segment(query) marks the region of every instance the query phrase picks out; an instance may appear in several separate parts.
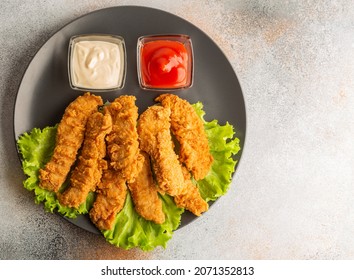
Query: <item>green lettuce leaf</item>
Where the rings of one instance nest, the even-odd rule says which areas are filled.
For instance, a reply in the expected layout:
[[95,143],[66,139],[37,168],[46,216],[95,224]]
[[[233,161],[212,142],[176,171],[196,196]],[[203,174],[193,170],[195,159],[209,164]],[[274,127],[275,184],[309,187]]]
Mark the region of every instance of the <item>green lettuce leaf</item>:
[[61,214],[69,218],[75,218],[79,215],[87,213],[94,201],[94,194],[90,193],[85,203],[84,203],[77,209],[76,209],[61,205],[58,200],[55,193],[51,191],[45,190],[39,187],[39,171],[50,159],[55,146],[55,139],[57,128],[57,126],[53,127],[47,127],[42,130],[37,128],[32,129],[29,133],[24,133],[17,141],[18,148],[22,156],[22,164],[23,172],[27,175],[27,179],[23,183],[26,189],[35,193],[35,203],[39,204],[42,202],[46,211],[53,213],[55,210]]
[[116,217],[113,229],[111,230],[104,230],[102,232],[108,242],[116,246],[128,249],[139,246],[142,250],[147,251],[151,250],[158,246],[166,247],[167,243],[172,237],[173,231],[179,227],[181,216],[184,210],[176,206],[172,198],[167,195],[159,195],[162,200],[163,210],[166,216],[165,222],[161,225],[156,224],[141,217],[135,210],[130,194],[128,192],[124,208],[120,211]]
[[[117,214],[112,230],[104,230],[102,233],[108,242],[116,246],[127,249],[138,247],[145,251],[151,250],[158,246],[166,247],[168,241],[172,238],[173,232],[179,227],[184,209],[178,208],[175,204],[172,198],[167,195],[160,195],[166,219],[162,225],[158,225],[152,222],[147,221],[136,213],[130,194],[128,193],[123,209]],[[53,127],[47,127],[42,130],[35,128],[31,132],[23,134],[19,139],[17,143],[22,157],[22,164],[24,173],[28,176],[24,183],[25,188],[35,193],[35,202],[39,203],[43,202],[45,210],[52,212],[55,210],[69,218],[74,218],[80,215],[87,213],[93,204],[94,198],[94,194],[90,193],[86,203],[82,204],[78,210],[71,208],[62,206],[57,199],[55,193],[40,188],[39,183],[38,172],[49,160],[54,149],[56,132],[57,126]],[[193,107],[202,120],[209,140],[210,150],[214,158],[213,164],[209,173],[204,179],[196,182],[202,196],[207,201],[212,201],[225,194],[228,190],[237,161],[232,158],[240,149],[239,140],[233,137],[235,133],[232,125],[227,123],[223,126],[219,125],[217,121],[205,122],[204,117],[205,113],[201,102],[197,102]]]
[[192,105],[204,123],[204,127],[209,141],[210,151],[214,159],[209,173],[205,178],[196,182],[202,197],[207,201],[213,201],[226,193],[232,180],[232,175],[235,169],[237,162],[233,157],[240,151],[239,139],[234,136],[235,132],[233,126],[228,123],[224,125],[219,125],[217,120],[206,122],[204,119],[205,112],[203,110],[203,105],[200,101]]

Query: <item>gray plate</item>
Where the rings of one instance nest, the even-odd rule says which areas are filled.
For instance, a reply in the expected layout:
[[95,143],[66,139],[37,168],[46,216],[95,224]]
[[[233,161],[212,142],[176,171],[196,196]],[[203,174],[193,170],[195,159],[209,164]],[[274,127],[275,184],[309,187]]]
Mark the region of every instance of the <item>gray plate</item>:
[[[240,86],[234,70],[221,50],[204,32],[185,20],[172,14],[159,10],[145,7],[127,6],[121,6],[96,11],[83,16],[66,25],[51,37],[39,50],[29,65],[24,75],[18,91],[14,111],[14,127],[15,141],[22,134],[35,127],[42,128],[58,123],[67,105],[82,93],[71,89],[69,85],[67,66],[68,44],[71,36],[80,34],[93,33],[117,34],[123,37],[126,43],[128,68],[125,86],[122,90],[106,93],[97,93],[105,100],[111,101],[121,94],[129,94],[137,96],[137,104],[140,113],[154,103],[153,99],[161,93],[141,90],[138,83],[136,65],[136,47],[138,36],[154,34],[187,34],[192,38],[194,53],[194,83],[191,89],[175,92],[176,94],[192,103],[199,101],[203,102],[206,113],[205,120],[218,119],[220,124],[228,122],[234,126],[242,148],[244,146],[246,127],[246,116],[244,100]],[[77,219],[69,221],[78,226],[93,233],[98,233],[98,231],[89,220],[88,216],[83,216]],[[182,218],[181,226],[187,225],[196,218],[186,211]],[[239,161],[242,153],[242,149],[236,157]]]

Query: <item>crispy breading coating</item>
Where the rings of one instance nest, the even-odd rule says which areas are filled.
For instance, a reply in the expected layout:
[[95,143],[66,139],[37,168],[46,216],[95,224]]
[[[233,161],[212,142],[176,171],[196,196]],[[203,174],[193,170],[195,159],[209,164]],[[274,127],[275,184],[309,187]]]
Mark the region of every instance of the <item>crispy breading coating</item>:
[[161,191],[173,196],[180,194],[184,187],[184,178],[181,165],[175,152],[170,131],[170,109],[159,106],[152,106],[142,113],[138,121],[138,131],[140,142],[140,148],[149,154],[152,160],[153,169],[158,183],[158,186]]
[[213,162],[213,158],[210,152],[207,135],[206,134],[203,123],[189,102],[173,94],[162,94],[155,99],[156,101],[161,103],[164,107],[171,109],[171,129],[173,134],[180,144],[180,150],[179,155],[180,159],[192,173],[195,179],[198,180],[203,179],[208,173]]
[[116,216],[121,210],[124,206],[125,201],[127,194],[127,189],[126,182],[124,178],[122,178],[121,174],[115,170],[108,168],[110,169],[104,170],[101,182],[96,190],[97,195],[94,203],[89,213],[90,218],[92,222],[96,225],[98,229],[103,230],[108,230],[112,229]]
[[78,164],[73,171],[70,178],[70,185],[63,193],[58,195],[59,200],[61,204],[71,207],[78,208],[82,203],[86,201],[87,196],[90,191],[95,191],[96,187],[99,183],[101,179],[103,169],[107,169],[107,164],[104,158],[106,154],[105,136],[112,130],[112,120],[109,114],[104,115],[99,112],[95,112],[89,117],[86,128],[84,143],[78,160]]
[[57,192],[65,181],[70,170],[76,159],[77,153],[83,142],[86,124],[89,116],[96,111],[98,106],[103,104],[101,97],[85,93],[84,95],[80,96],[68,105],[58,126],[56,138],[56,145],[52,156],[49,162],[45,166],[44,168],[39,171],[40,187],[52,191]]
[[162,224],[165,220],[165,215],[162,209],[162,202],[159,196],[157,187],[154,181],[151,169],[149,156],[145,152],[141,152],[141,154],[139,157],[139,164],[141,167],[140,171],[134,181],[128,184],[128,187],[132,196],[133,201],[135,209],[140,216],[147,220],[152,221],[157,224]]
[[182,168],[184,176],[185,182],[185,188],[181,194],[174,197],[174,200],[177,206],[181,208],[184,208],[188,210],[194,214],[194,215],[199,216],[204,212],[208,210],[208,204],[201,196],[198,188],[192,181],[190,172],[183,166]]
[[139,153],[139,146],[137,128],[138,108],[135,104],[136,97],[132,96],[120,96],[114,100],[111,104],[105,107],[105,112],[109,113],[112,117],[113,126],[111,133],[106,137],[107,145],[107,152],[110,159],[110,166],[117,171],[121,172],[123,177],[128,181],[132,181],[137,174],[138,170],[137,164],[137,160]]

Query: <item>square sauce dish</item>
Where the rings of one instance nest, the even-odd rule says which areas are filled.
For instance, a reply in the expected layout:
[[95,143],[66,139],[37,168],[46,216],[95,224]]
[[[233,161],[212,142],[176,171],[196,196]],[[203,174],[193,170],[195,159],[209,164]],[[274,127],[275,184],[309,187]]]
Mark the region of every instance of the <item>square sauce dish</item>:
[[137,47],[137,68],[139,84],[142,89],[159,91],[187,89],[191,87],[193,83],[193,50],[191,38],[187,35],[178,34],[174,35],[149,35],[138,38]]
[[104,34],[86,34],[84,35],[78,35],[71,37],[69,44],[68,61],[68,66],[69,80],[71,88],[75,90],[98,92],[111,91],[123,88],[126,74],[126,52],[125,41],[121,36]]

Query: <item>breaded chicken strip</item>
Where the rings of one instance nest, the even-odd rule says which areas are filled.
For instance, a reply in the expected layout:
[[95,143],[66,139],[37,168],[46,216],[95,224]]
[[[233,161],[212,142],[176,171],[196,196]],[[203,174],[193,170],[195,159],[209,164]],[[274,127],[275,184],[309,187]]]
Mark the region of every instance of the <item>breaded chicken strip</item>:
[[58,126],[56,138],[56,145],[51,160],[47,163],[43,169],[39,170],[40,187],[52,191],[57,192],[64,182],[70,170],[76,159],[77,153],[83,142],[85,129],[88,118],[91,114],[97,111],[97,107],[103,104],[101,97],[85,93],[84,95],[77,98],[72,102],[68,106],[65,110],[64,114]]
[[151,169],[149,156],[145,152],[141,152],[141,154],[139,157],[139,165],[141,165],[140,171],[134,182],[129,183],[128,187],[131,193],[132,197],[137,213],[145,219],[153,222],[157,224],[161,224],[165,221],[165,217],[164,213],[162,209],[162,202],[159,197],[157,188],[153,179]]
[[109,114],[104,115],[99,112],[95,112],[89,117],[86,128],[85,137],[82,150],[77,165],[71,174],[69,187],[65,190],[63,194],[58,196],[60,203],[67,206],[77,208],[85,201],[89,192],[95,190],[101,179],[103,169],[107,169],[107,164],[104,158],[106,154],[105,136],[112,130],[112,120]]
[[181,208],[184,208],[188,210],[194,214],[194,215],[199,216],[204,212],[208,210],[208,204],[201,196],[198,188],[191,180],[191,176],[189,171],[184,167],[182,167],[185,181],[185,188],[181,194],[174,197],[174,200],[177,206]]
[[127,193],[127,188],[125,179],[120,175],[120,173],[110,168],[104,171],[101,182],[98,186],[96,193],[97,193],[95,201],[89,213],[90,218],[92,222],[96,225],[98,229],[103,230],[108,230],[112,229],[116,215],[120,212],[124,205]]
[[120,96],[114,100],[111,104],[105,107],[105,112],[109,113],[112,117],[113,126],[111,132],[107,137],[107,152],[110,159],[110,166],[117,171],[121,172],[123,177],[129,182],[133,180],[137,174],[137,160],[139,153],[139,146],[137,128],[138,108],[135,104],[136,97],[132,96]]
[[164,107],[171,109],[171,129],[174,135],[180,144],[180,150],[179,155],[180,159],[192,173],[195,179],[198,180],[203,179],[208,173],[213,162],[213,158],[210,152],[207,135],[204,129],[203,123],[189,102],[172,94],[162,94],[155,99],[156,101],[161,103]]
[[174,150],[172,139],[170,132],[170,110],[161,106],[152,106],[140,115],[138,122],[138,131],[140,142],[140,148],[149,154],[152,160],[153,168],[160,190],[172,196],[179,195],[184,188],[184,178],[180,162]]

